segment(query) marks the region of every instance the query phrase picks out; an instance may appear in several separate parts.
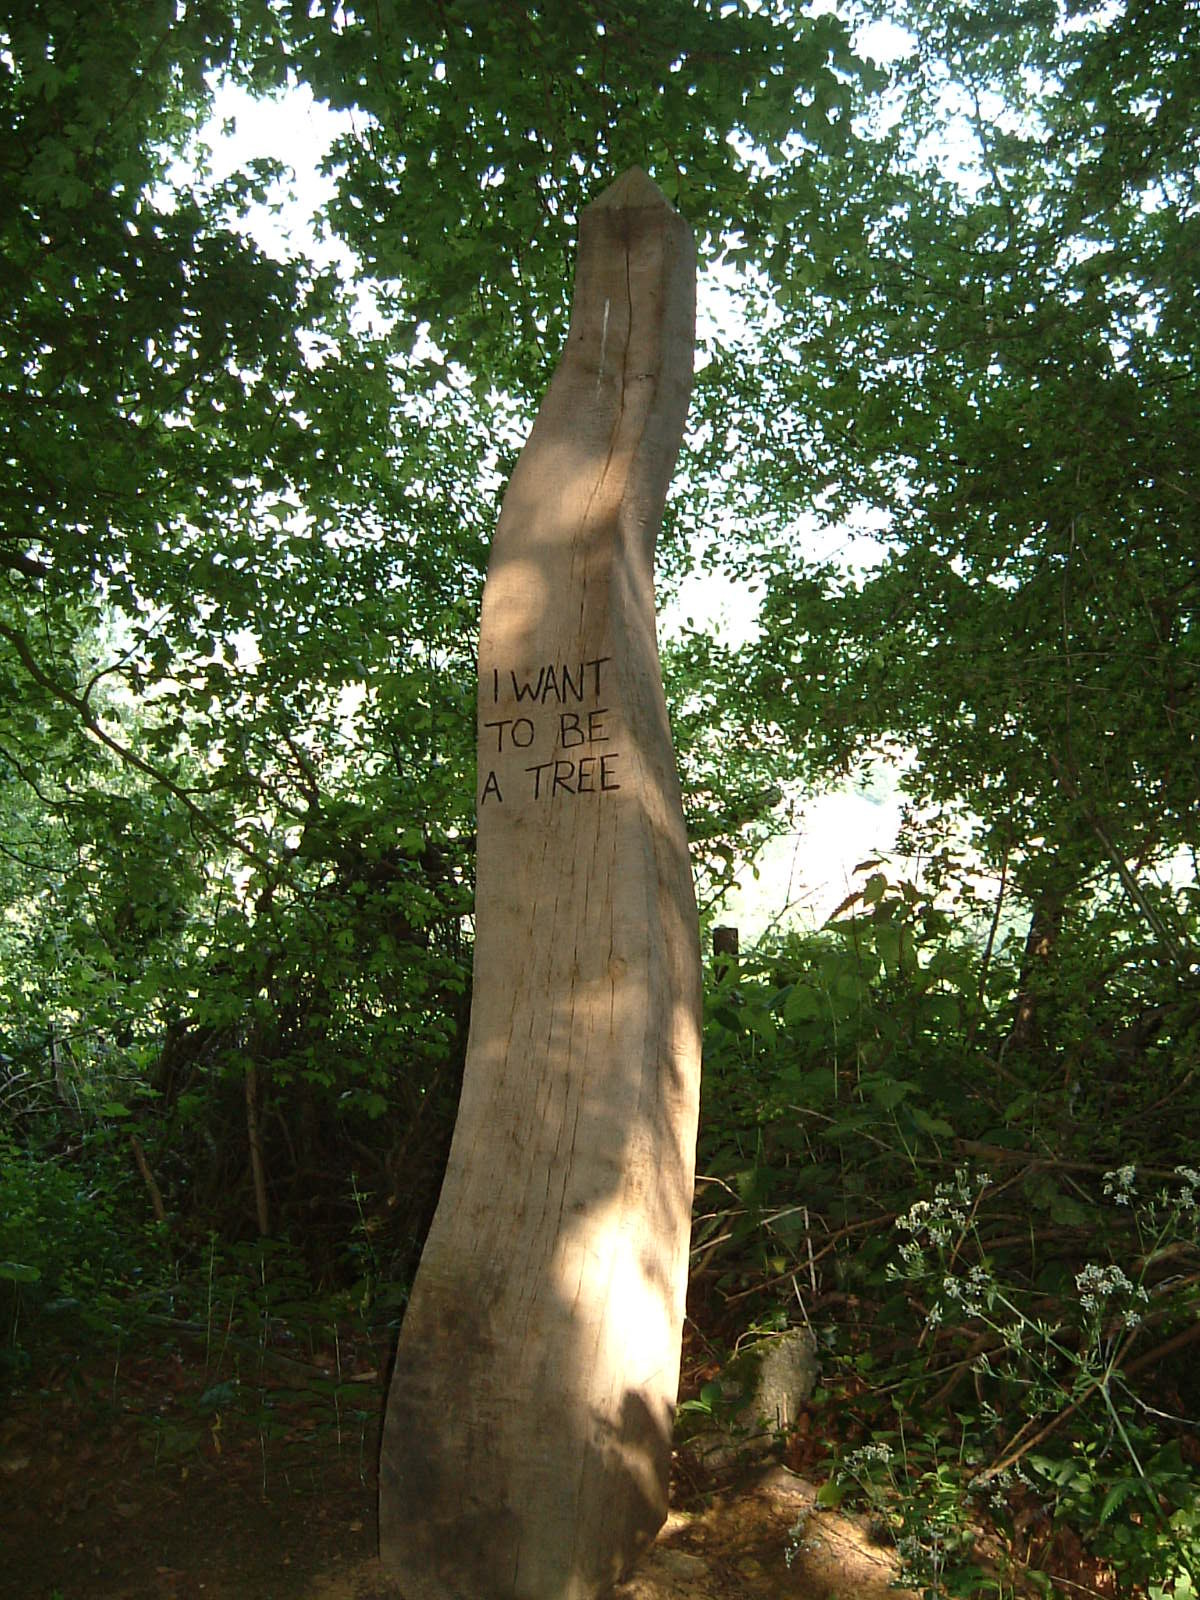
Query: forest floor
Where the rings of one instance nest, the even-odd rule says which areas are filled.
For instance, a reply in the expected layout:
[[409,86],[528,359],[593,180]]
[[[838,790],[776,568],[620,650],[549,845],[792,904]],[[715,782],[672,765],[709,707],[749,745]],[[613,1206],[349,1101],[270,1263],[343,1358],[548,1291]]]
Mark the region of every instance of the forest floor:
[[[0,1421],[0,1595],[6,1600],[403,1600],[404,1589],[384,1576],[376,1555],[375,1468],[382,1381],[369,1349],[327,1352],[324,1366],[279,1356],[253,1377],[205,1378],[203,1361],[178,1348],[119,1361],[68,1362],[19,1395]],[[813,1488],[778,1464],[712,1492],[680,1483],[671,1515],[657,1543],[613,1596],[617,1600],[872,1600],[895,1594],[892,1552],[871,1542],[860,1520],[813,1508]]]

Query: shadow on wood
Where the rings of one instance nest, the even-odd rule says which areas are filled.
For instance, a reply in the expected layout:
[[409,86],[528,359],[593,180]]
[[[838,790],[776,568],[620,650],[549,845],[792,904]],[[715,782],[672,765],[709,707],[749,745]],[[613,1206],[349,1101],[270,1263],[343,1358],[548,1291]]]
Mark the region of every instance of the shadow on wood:
[[607,1591],[653,1539],[665,1516],[687,1268],[699,1086],[700,975],[697,922],[677,776],[656,651],[653,552],[691,388],[695,272],[692,234],[645,175],[632,170],[583,213],[572,322],[566,350],[508,488],[493,547],[481,618],[476,939],[471,1029],[459,1114],[442,1193],[400,1336],[381,1450],[381,1556],[413,1600],[588,1600]]

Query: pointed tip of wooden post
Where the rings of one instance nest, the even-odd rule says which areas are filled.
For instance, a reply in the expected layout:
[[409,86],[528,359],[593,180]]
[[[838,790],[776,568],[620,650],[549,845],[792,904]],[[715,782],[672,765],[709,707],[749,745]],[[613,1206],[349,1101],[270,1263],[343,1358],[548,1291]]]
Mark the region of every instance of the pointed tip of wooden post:
[[660,207],[673,212],[674,208],[658,186],[643,169],[633,165],[615,179],[590,205],[588,209],[598,208],[625,209]]

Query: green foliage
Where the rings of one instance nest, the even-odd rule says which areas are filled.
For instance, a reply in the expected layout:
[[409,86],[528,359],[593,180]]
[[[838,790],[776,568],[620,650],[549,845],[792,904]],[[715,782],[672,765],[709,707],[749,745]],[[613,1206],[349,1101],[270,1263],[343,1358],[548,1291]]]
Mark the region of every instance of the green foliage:
[[[1194,844],[1194,758],[1184,755],[1196,717],[1194,430],[1199,416],[1195,335],[1181,323],[1195,290],[1177,271],[1195,229],[1194,138],[1177,123],[1178,76],[1194,69],[1197,40],[1185,6],[1082,8],[1070,23],[1051,6],[1012,16],[998,8],[940,10],[919,4],[886,14],[910,29],[912,55],[896,67],[892,128],[857,172],[858,240],[804,293],[781,292],[770,388],[778,438],[768,462],[781,523],[807,507],[828,528],[869,524],[875,539],[851,568],[781,538],[772,553],[755,685],[760,702],[818,776],[828,776],[885,747],[912,752],[902,780],[913,801],[912,840],[938,840],[955,826],[1031,901],[1089,898],[1099,886],[1123,895],[1159,959],[1188,970],[1179,923],[1154,882],[1181,847]],[[928,159],[931,139],[954,138],[941,171]],[[793,439],[809,470],[797,474],[784,446]]]
[[[270,1221],[305,1236],[316,1263],[336,1257],[356,1166],[391,1226],[393,1259],[411,1268],[436,1193],[457,1091],[469,1009],[475,619],[498,487],[563,325],[577,207],[636,152],[711,231],[714,253],[750,198],[764,228],[771,187],[742,141],[784,138],[795,84],[808,84],[806,147],[833,161],[850,134],[843,91],[859,74],[840,23],[677,8],[650,27],[612,12],[413,8],[256,10],[218,2],[156,11],[118,1],[86,9],[35,4],[0,30],[0,679],[0,1064],[18,1147],[48,1118],[66,1143],[126,1110],[173,1227],[238,1235],[258,1222],[248,1152],[254,1115]],[[295,251],[267,255],[245,225],[251,207],[278,200],[288,174],[262,161],[219,181],[199,137],[219,77],[272,93],[297,77],[356,119],[331,156],[338,193],[324,221],[360,263],[354,285]],[[781,747],[731,763],[706,724],[713,665],[690,651],[674,675],[698,860],[717,886],[771,825]],[[380,317],[361,316],[357,290],[374,274]],[[675,516],[677,569],[691,559],[678,547],[696,509]]]
[[[935,1595],[999,1593],[1001,1577],[980,1567],[979,1541],[986,1525],[1005,1530],[1030,1505],[1050,1531],[1070,1529],[1131,1593],[1188,1581],[1195,1568],[1195,1462],[1186,1454],[1200,1405],[1187,1354],[1197,1322],[1196,1266],[1200,1264],[1192,1077],[1179,1066],[1190,1059],[1191,1022],[1166,1024],[1158,1051],[1174,1064],[1158,1077],[1148,1055],[1139,1065],[1148,1078],[1125,1120],[1115,1110],[1131,1098],[1101,1046],[1137,1026],[1147,996],[1126,985],[1091,994],[1091,1019],[1079,1010],[1036,1051],[1007,1049],[1020,1014],[1021,947],[996,955],[977,898],[961,883],[954,917],[943,862],[937,891],[892,879],[872,861],[837,919],[822,932],[754,952],[712,986],[708,999],[698,1213],[693,1242],[693,1312],[732,1338],[747,1321],[772,1316],[811,1324],[822,1344],[836,1407],[827,1420],[836,1469],[822,1503],[837,1504],[852,1487],[895,1540],[911,1580]],[[1102,916],[1094,946],[1077,946],[1071,988],[1111,950],[1111,928]],[[1172,1129],[1152,1107],[1164,1093],[1175,1111]],[[1033,1551],[1052,1573],[1061,1555]]]
[[128,1225],[123,1216],[123,1182],[106,1140],[94,1141],[87,1166],[57,1162],[49,1152],[19,1149],[7,1135],[0,1134],[0,1324],[3,1328],[0,1373],[11,1380],[25,1372],[37,1353],[44,1362],[51,1352],[81,1337],[111,1342],[128,1323],[124,1306],[130,1289],[154,1280],[162,1270],[161,1240]]
[[853,86],[874,76],[852,55],[845,26],[837,18],[669,0],[649,14],[641,5],[577,3],[554,10],[535,3],[502,10],[472,0],[436,10],[392,4],[350,26],[332,6],[293,22],[295,59],[319,95],[362,114],[368,128],[342,137],[328,160],[339,186],[329,220],[384,289],[407,334],[427,325],[437,346],[486,385],[539,390],[562,344],[577,212],[602,186],[632,163],[645,167],[690,219],[708,252],[723,250],[735,231],[742,260],[783,260],[812,194],[756,157],[814,157],[814,168],[838,157],[849,139]]

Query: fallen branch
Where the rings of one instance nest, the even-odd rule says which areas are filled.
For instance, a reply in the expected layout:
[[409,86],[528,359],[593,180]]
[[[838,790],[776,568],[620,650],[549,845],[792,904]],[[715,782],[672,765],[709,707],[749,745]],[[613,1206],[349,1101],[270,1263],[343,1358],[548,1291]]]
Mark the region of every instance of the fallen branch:
[[[1067,1160],[1026,1150],[1001,1147],[974,1140],[958,1139],[954,1141],[955,1149],[963,1153],[981,1157],[992,1162],[1022,1162],[1033,1168],[1106,1175],[1112,1169],[1110,1164]],[[1177,1177],[1174,1168],[1139,1166],[1138,1171],[1146,1176],[1168,1180]]]
[[156,1220],[160,1223],[166,1223],[167,1217],[161,1192],[146,1157],[140,1140],[136,1134],[130,1132],[129,1139],[134,1158],[148,1191]]
[[1200,1321],[1163,1342],[1152,1350],[1145,1352],[1123,1369],[1123,1376],[1129,1378],[1135,1373],[1155,1364],[1200,1338]]

